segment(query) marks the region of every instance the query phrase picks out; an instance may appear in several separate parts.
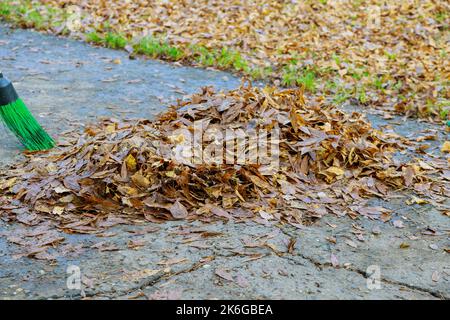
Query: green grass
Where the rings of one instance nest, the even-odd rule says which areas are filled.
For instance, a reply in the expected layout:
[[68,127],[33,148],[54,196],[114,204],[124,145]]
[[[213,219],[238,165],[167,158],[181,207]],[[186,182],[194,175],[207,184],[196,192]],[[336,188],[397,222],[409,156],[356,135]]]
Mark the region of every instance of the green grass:
[[0,2],[0,15],[6,17],[10,16],[12,12],[12,6],[7,2]]
[[384,88],[384,82],[382,77],[375,77],[375,79],[373,81],[373,86],[378,90],[383,90]]
[[347,100],[351,98],[352,95],[349,93],[345,91],[341,91],[336,94],[335,95],[333,98],[333,103],[337,104],[335,105],[340,105],[347,101]]
[[442,120],[450,120],[449,118],[450,110],[450,100],[444,99],[442,100],[437,102],[435,105],[439,112],[439,116],[440,116]]
[[103,37],[99,34],[96,32],[94,31],[87,34],[86,35],[86,41],[91,43],[98,44],[103,44],[104,42],[104,41]]
[[346,101],[352,97],[352,90],[346,88],[343,83],[338,80],[328,80],[325,85],[324,89],[329,95],[333,97],[332,101],[333,101],[334,104],[339,105],[343,104]]
[[255,80],[268,78],[274,72],[272,67],[256,67],[250,69],[249,73],[252,79],[256,79]]
[[392,53],[385,51],[385,56],[390,60],[395,61],[397,58],[397,54],[393,53]]
[[228,48],[222,48],[221,50],[211,49],[198,45],[192,45],[189,47],[192,56],[197,63],[204,66],[215,66],[221,69],[233,69],[237,71],[243,72],[248,75],[255,74],[255,75],[262,74],[268,70],[263,68],[254,69],[250,68],[249,63],[242,56],[238,51],[232,50]]
[[337,65],[339,66],[341,64],[341,60],[338,54],[337,56],[335,53],[333,53],[332,58]]
[[442,23],[445,22],[449,15],[448,12],[439,12],[435,14],[435,19],[438,23]]
[[28,17],[28,21],[29,21],[34,25],[32,26],[39,29],[42,28],[45,22],[44,23],[44,18],[39,11],[35,10],[34,10],[27,13]]
[[123,49],[128,43],[127,39],[122,35],[117,33],[109,32],[107,32],[104,38],[104,42],[107,47],[115,49]]
[[183,50],[174,46],[172,46],[167,43],[152,37],[143,37],[138,43],[134,45],[134,49],[135,49],[137,53],[143,54],[149,56],[153,58],[160,58],[175,61],[181,60],[185,54]]
[[[67,19],[67,15],[63,10],[50,7],[45,5],[41,5],[37,8],[35,8],[35,4],[29,0],[22,0],[18,5],[16,2],[9,0],[0,0],[0,17],[4,20],[18,25],[22,27],[33,28],[40,30],[45,30],[55,28],[61,26]],[[61,33],[65,33],[63,29]]]
[[306,90],[311,92],[315,92],[317,85],[317,76],[315,71],[311,68],[299,67],[297,64],[297,60],[293,60],[290,64],[284,67],[282,73],[282,78],[281,83],[285,86],[295,86],[293,85],[303,86]]
[[358,81],[359,81],[366,77],[369,77],[369,73],[363,68],[353,68],[355,69],[350,69],[348,74],[354,79]]
[[217,58],[217,65],[223,69],[232,68],[238,71],[242,71],[246,73],[250,71],[247,61],[243,58],[239,52],[231,50],[227,48],[222,48],[222,50],[218,53]]
[[364,104],[368,103],[369,100],[367,96],[366,91],[364,87],[357,89],[357,97],[358,101],[362,104]]
[[216,62],[215,52],[206,48],[207,47],[196,45],[191,45],[190,48],[191,51],[195,61],[200,64],[204,66],[213,66]]

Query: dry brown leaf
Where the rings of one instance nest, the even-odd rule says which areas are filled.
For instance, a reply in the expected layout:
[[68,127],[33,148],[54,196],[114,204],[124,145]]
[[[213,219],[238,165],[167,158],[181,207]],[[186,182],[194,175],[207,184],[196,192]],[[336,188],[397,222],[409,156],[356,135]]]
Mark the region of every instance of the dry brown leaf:
[[169,209],[170,212],[175,219],[183,219],[187,217],[188,216],[188,212],[184,205],[182,204],[177,200]]

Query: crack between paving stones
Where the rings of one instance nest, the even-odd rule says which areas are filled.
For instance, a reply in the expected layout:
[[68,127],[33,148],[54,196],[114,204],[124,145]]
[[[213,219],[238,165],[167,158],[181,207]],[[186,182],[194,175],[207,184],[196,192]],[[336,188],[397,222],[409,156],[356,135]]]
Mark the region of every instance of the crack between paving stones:
[[141,290],[149,286],[152,286],[164,278],[164,273],[161,271],[159,274],[153,275],[142,280],[137,285],[128,287],[128,288],[120,290],[115,290],[115,289],[103,291],[89,291],[84,294],[79,293],[71,295],[71,294],[56,295],[49,297],[52,299],[67,299],[68,297],[71,299],[76,299],[89,298],[97,296],[113,295],[118,296],[124,296],[136,291]]
[[[425,288],[420,287],[402,282],[385,278],[380,278],[380,281],[384,283],[389,284],[396,286],[402,286],[412,290],[417,291],[428,294],[439,299],[450,299],[450,297],[446,295],[439,291],[435,291]],[[327,268],[331,268],[339,270],[345,270],[356,273],[360,274],[363,278],[367,279],[367,273],[357,268],[351,268],[353,267],[345,268],[337,268],[333,267],[331,263],[321,263],[307,256],[301,255],[303,254],[298,254],[297,256],[309,261],[315,265],[315,266],[321,270]],[[292,257],[288,257],[284,256],[283,258],[293,262],[293,263],[303,265],[296,260]]]
[[[53,299],[76,299],[91,298],[99,296],[106,296],[110,295],[119,296],[124,296],[132,294],[134,292],[138,291],[142,292],[142,290],[148,287],[153,286],[162,280],[166,280],[177,275],[186,274],[197,270],[207,262],[198,262],[193,264],[186,268],[176,272],[166,274],[162,271],[157,274],[153,275],[142,280],[137,285],[129,287],[125,289],[117,290],[114,289],[102,291],[89,291],[82,294],[81,292],[76,294],[64,293],[60,295],[53,295],[49,297],[45,298],[44,297],[40,300]],[[227,255],[222,253],[212,251],[214,252],[214,256],[221,257],[229,257],[236,255],[231,253],[232,254]],[[10,276],[1,276],[0,279],[11,278]]]
[[[123,295],[128,295],[136,291],[138,291],[142,292],[143,289],[147,287],[155,285],[158,282],[172,278],[172,277],[193,272],[199,269],[204,265],[208,263],[206,262],[198,262],[193,264],[188,268],[172,273],[163,276],[155,282],[141,287],[131,291]],[[236,256],[236,254],[231,253],[229,255],[213,251],[215,257],[229,258],[230,257]],[[148,296],[144,294],[146,297]]]
[[[427,288],[423,288],[415,285],[409,284],[400,281],[384,278],[379,278],[382,282],[396,286],[401,286],[417,291],[428,294],[439,299],[450,299],[450,297],[444,293],[437,291],[431,290]],[[323,263],[309,256],[307,256],[298,252],[296,256],[301,257],[301,258],[309,261],[315,265],[315,266],[321,270],[325,268],[341,269],[351,271],[359,274],[367,279],[367,275],[365,271],[354,267],[344,268],[338,268],[334,267],[331,263]],[[287,230],[282,229],[284,228],[279,227],[280,231],[290,237],[295,236]],[[281,257],[289,260],[295,263],[300,263],[292,257],[285,256],[281,256]]]
[[198,262],[193,264],[189,267],[185,269],[175,272],[166,274],[162,271],[155,275],[146,278],[140,281],[138,285],[128,287],[128,288],[120,290],[93,291],[88,291],[83,295],[80,293],[73,295],[64,294],[60,296],[51,296],[52,299],[63,299],[69,296],[73,299],[89,298],[91,297],[102,296],[111,294],[117,296],[125,296],[137,291],[141,291],[149,286],[153,286],[157,283],[163,280],[166,280],[177,275],[189,273],[197,270],[206,263],[204,262]]
[[[172,278],[172,277],[193,272],[199,269],[204,265],[208,263],[206,262],[198,262],[193,264],[188,268],[172,273],[166,275],[162,275],[156,282],[142,286],[125,294],[130,294],[135,291],[142,291],[144,288],[155,285],[158,282]],[[233,253],[227,254],[220,253],[213,250],[214,257],[218,257],[227,258],[232,257],[237,255]]]

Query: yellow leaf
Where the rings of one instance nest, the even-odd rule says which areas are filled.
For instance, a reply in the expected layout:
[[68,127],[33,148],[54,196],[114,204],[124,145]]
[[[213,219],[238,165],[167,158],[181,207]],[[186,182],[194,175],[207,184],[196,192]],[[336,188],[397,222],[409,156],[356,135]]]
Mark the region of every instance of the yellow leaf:
[[60,206],[55,206],[52,211],[53,214],[57,215],[61,215],[64,211],[65,208]]
[[414,196],[409,200],[407,200],[407,204],[409,205],[414,204],[425,204],[429,203],[429,201],[425,199],[422,199]]
[[175,178],[176,176],[175,172],[173,171],[168,171],[165,173],[167,177]]
[[133,195],[137,195],[139,193],[137,189],[132,187],[124,186],[119,186],[118,189],[122,194],[125,194],[133,196]]
[[115,132],[116,131],[116,127],[115,124],[111,124],[107,126],[106,127],[105,129],[106,133],[110,134]]
[[331,173],[337,176],[345,175],[343,174],[346,172],[342,169],[338,167],[333,166],[329,168],[325,171]]
[[8,189],[12,187],[15,183],[17,179],[15,176],[14,178],[12,178],[0,183],[0,189]]
[[332,130],[332,127],[330,123],[325,123],[325,124],[321,126],[321,129],[326,132],[328,132]]
[[37,203],[34,208],[37,211],[47,213],[52,213],[52,209],[45,204],[43,203]]
[[441,149],[441,152],[445,152],[449,153],[450,151],[450,141],[445,141]]
[[136,169],[137,164],[136,160],[133,155],[130,154],[126,157],[125,162],[126,164],[128,169],[131,171],[137,170]]
[[399,247],[402,249],[406,249],[410,247],[410,245],[408,243],[402,242]]

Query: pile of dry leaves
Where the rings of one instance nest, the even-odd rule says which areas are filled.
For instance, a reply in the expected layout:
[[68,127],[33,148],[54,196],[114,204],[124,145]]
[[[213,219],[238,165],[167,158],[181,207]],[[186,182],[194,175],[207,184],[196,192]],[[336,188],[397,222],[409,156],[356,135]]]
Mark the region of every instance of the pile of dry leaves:
[[[320,101],[306,102],[301,90],[260,89],[248,86],[224,93],[216,93],[209,88],[172,108],[155,120],[120,121],[112,119],[105,120],[79,134],[72,132],[60,138],[60,147],[47,153],[35,154],[0,175],[0,206],[4,218],[16,219],[26,224],[36,218],[48,217],[57,222],[61,229],[68,232],[92,233],[108,225],[112,216],[127,222],[144,219],[154,222],[177,219],[210,221],[214,219],[236,220],[249,219],[265,223],[282,221],[299,227],[329,213],[354,217],[364,215],[377,219],[389,220],[389,210],[367,206],[365,198],[376,196],[388,199],[396,189],[413,188],[419,192],[430,192],[444,199],[449,196],[449,188],[428,176],[426,164],[407,164],[394,161],[391,156],[393,152],[403,149],[408,142],[396,134],[374,130],[358,113],[347,114]],[[265,165],[250,163],[239,164],[185,163],[171,152],[186,141],[198,120],[208,127],[249,130],[255,128],[262,132],[270,132],[275,127],[279,127],[279,165],[268,171]],[[434,163],[434,172],[448,168],[448,163],[443,159]],[[247,154],[252,151],[247,145],[243,153]]]

